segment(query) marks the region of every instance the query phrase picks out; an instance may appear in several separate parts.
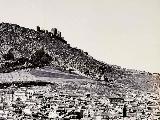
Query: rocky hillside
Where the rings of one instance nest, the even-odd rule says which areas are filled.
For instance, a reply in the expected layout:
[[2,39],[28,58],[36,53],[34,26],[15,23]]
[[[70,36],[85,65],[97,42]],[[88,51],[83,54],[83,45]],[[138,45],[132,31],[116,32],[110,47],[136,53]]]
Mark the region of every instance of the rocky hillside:
[[154,77],[151,73],[133,70],[129,70],[115,65],[110,65],[100,61],[98,61],[92,57],[86,52],[80,49],[71,47],[67,42],[61,35],[61,32],[57,31],[57,29],[52,29],[50,33],[48,30],[41,30],[39,26],[36,30],[25,28],[15,24],[5,23],[0,23],[0,72],[2,73],[6,72],[10,72],[18,69],[33,68],[37,67],[52,66],[60,69],[64,71],[68,70],[70,72],[74,71],[79,73],[89,78],[96,80],[104,80],[106,84],[113,85],[120,84],[127,85],[128,87],[132,87],[136,89],[148,90],[152,90],[154,83]]

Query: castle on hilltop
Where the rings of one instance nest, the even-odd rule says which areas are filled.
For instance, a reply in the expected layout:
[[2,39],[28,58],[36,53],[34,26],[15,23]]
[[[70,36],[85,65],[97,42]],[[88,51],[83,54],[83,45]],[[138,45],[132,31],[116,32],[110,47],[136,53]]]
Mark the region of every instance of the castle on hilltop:
[[50,37],[56,38],[63,42],[63,43],[67,44],[67,41],[64,40],[64,37],[61,36],[61,32],[56,29],[58,28],[52,28],[50,33],[48,30],[41,30],[41,29],[38,25],[37,27],[37,32],[48,34]]

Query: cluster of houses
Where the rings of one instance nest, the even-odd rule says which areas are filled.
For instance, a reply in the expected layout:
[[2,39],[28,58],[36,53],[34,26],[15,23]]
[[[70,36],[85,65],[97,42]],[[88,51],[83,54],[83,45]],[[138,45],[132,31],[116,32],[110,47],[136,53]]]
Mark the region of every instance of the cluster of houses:
[[17,88],[14,86],[8,87],[10,88],[0,90],[0,118],[9,120],[22,119],[61,119],[79,119],[86,120],[90,119],[97,120],[125,120],[123,119],[130,120],[138,120],[136,119],[145,120],[156,120],[160,119],[160,106],[159,93],[155,93],[134,91],[130,91],[123,97],[112,97],[108,98],[104,93],[104,95],[100,95],[94,92],[89,92],[82,89],[77,90],[69,89],[62,89],[65,84],[60,84],[56,87],[51,85],[43,86],[37,86],[23,87]]

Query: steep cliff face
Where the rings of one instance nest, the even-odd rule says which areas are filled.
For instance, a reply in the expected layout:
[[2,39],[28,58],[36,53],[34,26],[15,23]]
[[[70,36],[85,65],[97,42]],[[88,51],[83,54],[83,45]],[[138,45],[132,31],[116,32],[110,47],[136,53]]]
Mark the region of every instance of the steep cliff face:
[[90,78],[95,79],[104,80],[107,84],[110,83],[114,85],[118,84],[119,85],[123,84],[136,89],[151,89],[154,87],[150,84],[153,78],[152,74],[145,72],[130,70],[125,69],[118,66],[106,64],[106,63],[98,61],[92,57],[88,55],[88,53],[80,49],[73,48],[66,42],[62,36],[61,38],[61,33],[56,30],[57,29],[52,29],[52,32],[48,32],[47,30],[42,30],[37,26],[37,30],[21,27],[19,25],[6,23],[1,23],[0,26],[0,72],[8,72],[13,71],[17,69],[21,69],[31,67],[42,67],[47,65],[57,67],[59,67],[61,70],[72,69],[81,73]]

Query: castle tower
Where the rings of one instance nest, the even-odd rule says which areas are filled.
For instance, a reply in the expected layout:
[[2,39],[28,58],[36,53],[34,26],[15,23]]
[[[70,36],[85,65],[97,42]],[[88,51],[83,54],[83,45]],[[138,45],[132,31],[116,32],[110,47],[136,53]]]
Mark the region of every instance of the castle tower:
[[61,33],[62,32],[58,31],[58,37],[61,37]]
[[37,26],[37,31],[41,32],[40,31],[40,27],[38,26]]
[[55,37],[57,34],[57,29],[56,28],[52,28],[51,31]]

